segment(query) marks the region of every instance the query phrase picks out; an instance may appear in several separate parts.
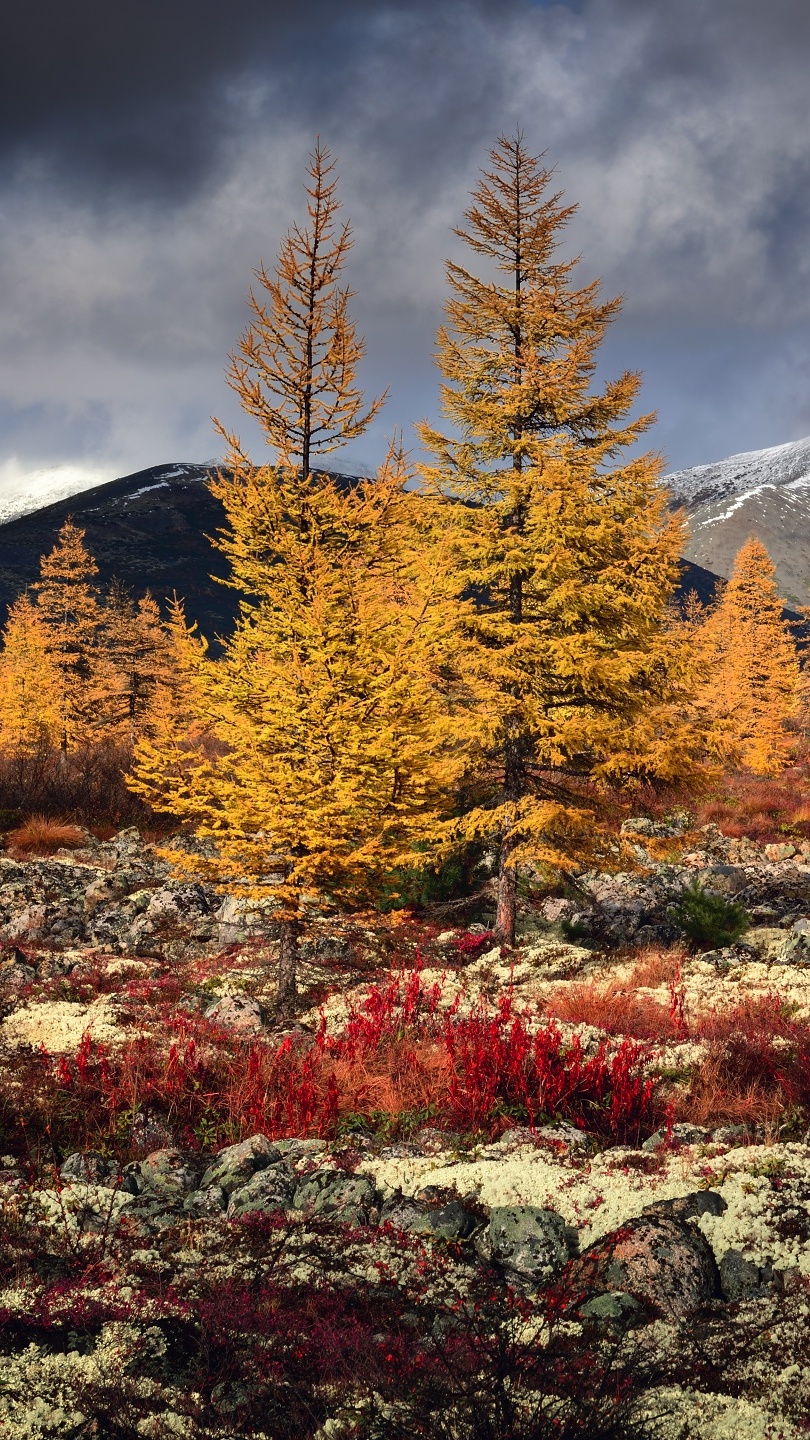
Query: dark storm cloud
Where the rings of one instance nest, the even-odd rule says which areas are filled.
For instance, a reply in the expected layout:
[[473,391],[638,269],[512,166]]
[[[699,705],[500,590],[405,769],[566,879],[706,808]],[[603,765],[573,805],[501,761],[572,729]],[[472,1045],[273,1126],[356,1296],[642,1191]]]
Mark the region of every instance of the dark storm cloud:
[[529,142],[559,164],[560,183],[580,207],[567,243],[583,253],[583,279],[601,272],[608,293],[625,292],[625,309],[605,348],[606,372],[625,364],[646,370],[645,402],[661,411],[656,440],[678,465],[782,440],[810,430],[810,145],[806,75],[810,38],[810,5],[795,0],[586,0],[539,4],[522,0],[139,0],[20,0],[4,17],[0,74],[0,496],[4,463],[65,460],[128,469],[170,458],[202,458],[213,450],[210,412],[235,420],[222,380],[224,357],[243,323],[245,289],[259,257],[271,260],[280,235],[299,210],[303,163],[318,130],[338,154],[345,203],[357,233],[350,273],[369,346],[367,384],[392,383],[392,401],[359,458],[374,459],[387,431],[435,407],[436,381],[429,356],[443,293],[442,260],[486,149],[500,130],[524,125]]

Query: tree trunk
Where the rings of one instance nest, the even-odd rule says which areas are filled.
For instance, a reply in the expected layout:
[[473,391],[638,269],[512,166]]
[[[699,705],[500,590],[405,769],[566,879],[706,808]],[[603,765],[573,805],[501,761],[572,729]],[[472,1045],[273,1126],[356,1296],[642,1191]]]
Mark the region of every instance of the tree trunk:
[[501,842],[496,918],[495,923],[494,938],[500,945],[511,948],[515,942],[517,877],[516,867],[509,862],[514,843],[510,833],[506,831]]
[[279,957],[277,991],[274,1009],[275,1019],[289,1019],[294,1015],[297,996],[297,973],[299,926],[298,921],[294,919],[281,921],[280,932],[280,952]]

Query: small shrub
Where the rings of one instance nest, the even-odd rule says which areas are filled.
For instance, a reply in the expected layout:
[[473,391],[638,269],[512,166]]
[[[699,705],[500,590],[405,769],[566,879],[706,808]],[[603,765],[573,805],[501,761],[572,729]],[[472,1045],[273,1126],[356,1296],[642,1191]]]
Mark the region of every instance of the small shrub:
[[694,945],[706,948],[720,948],[735,943],[748,928],[749,922],[744,907],[737,902],[728,900],[705,889],[699,881],[695,879],[684,893],[679,903],[672,907],[669,913],[670,917],[685,933]]
[[43,815],[33,815],[6,836],[8,849],[21,855],[51,855],[61,848],[74,849],[80,848],[87,842],[84,833],[76,826],[65,820],[51,819]]

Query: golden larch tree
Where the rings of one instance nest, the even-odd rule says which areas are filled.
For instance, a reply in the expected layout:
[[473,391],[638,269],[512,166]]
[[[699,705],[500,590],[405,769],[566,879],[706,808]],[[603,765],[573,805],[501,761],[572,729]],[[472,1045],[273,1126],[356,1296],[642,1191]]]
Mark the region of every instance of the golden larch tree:
[[96,734],[104,741],[129,746],[150,726],[156,688],[161,684],[170,684],[175,657],[171,635],[163,625],[158,604],[149,593],[136,601],[119,582],[113,582],[102,608],[94,689],[96,698],[95,715]]
[[253,319],[228,376],[244,408],[262,427],[275,463],[256,467],[232,435],[226,465],[211,488],[224,505],[227,524],[217,541],[232,565],[230,581],[246,598],[222,658],[214,661],[190,647],[186,669],[205,746],[190,747],[178,730],[154,736],[137,748],[133,785],[143,797],[185,820],[216,842],[216,856],[177,857],[177,864],[212,878],[236,895],[270,898],[279,921],[281,942],[276,1013],[289,1014],[295,1001],[299,930],[312,905],[356,903],[370,898],[383,870],[415,858],[413,844],[442,834],[459,770],[439,664],[452,643],[453,615],[446,590],[448,572],[438,546],[426,543],[431,511],[407,490],[408,470],[396,445],[374,479],[353,482],[310,472],[311,456],[362,434],[382,402],[365,405],[355,377],[363,347],[348,316],[349,293],[338,284],[350,241],[349,227],[336,228],[337,201],[327,153],[319,146],[310,165],[309,224],[290,231],[273,278],[259,271],[269,302],[251,301]]
[[788,764],[795,739],[790,727],[798,712],[800,676],[796,647],[776,584],[774,567],[764,545],[753,536],[739,549],[729,581],[698,635],[696,642],[708,676],[696,699],[696,708],[705,725],[709,746],[727,764],[739,764],[761,775],[775,775]]
[[0,643],[0,749],[5,755],[26,756],[48,747],[61,735],[63,686],[61,673],[52,656],[49,632],[37,607],[27,594],[23,594],[11,605]]
[[89,738],[93,729],[94,685],[97,664],[101,615],[97,591],[94,582],[99,569],[83,543],[85,532],[68,520],[61,527],[56,544],[50,553],[41,559],[39,579],[33,587],[37,595],[37,610],[48,636],[49,653],[61,676],[59,745],[63,752]]
[[308,225],[294,224],[283,241],[273,273],[261,264],[255,274],[260,289],[249,293],[250,322],[230,360],[228,378],[245,411],[258,422],[282,465],[299,466],[304,477],[309,475],[313,459],[363,434],[384,403],[384,394],[367,405],[355,375],[366,348],[350,319],[349,304],[354,292],[338,282],[352,243],[350,223],[338,221],[337,179],[330,151],[318,141],[308,164],[307,199]]
[[477,803],[463,820],[463,834],[501,839],[496,934],[503,943],[514,943],[518,867],[524,863],[566,866],[588,850],[595,834],[594,815],[582,801],[582,781],[616,783],[629,773],[666,773],[671,780],[685,764],[685,749],[672,741],[682,722],[674,697],[688,685],[687,669],[664,633],[663,614],[676,582],[683,530],[661,490],[659,458],[649,454],[616,461],[643,436],[653,417],[627,418],[639,392],[640,376],[629,372],[595,390],[596,351],[621,302],[600,300],[597,281],[577,289],[573,281],[574,262],[556,258],[560,234],[575,209],[550,190],[552,174],[518,136],[499,139],[458,235],[485,264],[481,275],[448,261],[447,323],[437,332],[442,411],[452,428],[419,427],[423,443],[435,459],[421,471],[429,493],[444,497],[446,524],[455,534],[459,591],[478,598],[459,603],[459,657],[469,691],[477,697],[477,742],[486,762],[478,772]]

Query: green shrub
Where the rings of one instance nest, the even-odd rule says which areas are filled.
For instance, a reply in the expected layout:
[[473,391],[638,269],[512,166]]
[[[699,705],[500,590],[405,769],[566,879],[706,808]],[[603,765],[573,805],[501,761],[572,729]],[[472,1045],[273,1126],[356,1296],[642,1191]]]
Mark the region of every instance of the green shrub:
[[689,886],[678,903],[669,912],[670,917],[696,946],[708,948],[721,948],[737,941],[748,928],[749,921],[743,905],[706,890],[696,878]]
[[[468,893],[472,887],[472,873],[480,857],[480,846],[469,845],[450,855],[440,866],[435,866],[429,861],[395,869],[385,877],[376,900],[376,909],[384,913],[406,908],[420,910],[430,905],[456,899]],[[415,853],[426,853],[426,847],[419,843],[413,846]]]

